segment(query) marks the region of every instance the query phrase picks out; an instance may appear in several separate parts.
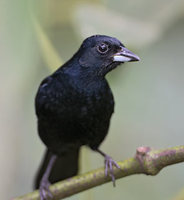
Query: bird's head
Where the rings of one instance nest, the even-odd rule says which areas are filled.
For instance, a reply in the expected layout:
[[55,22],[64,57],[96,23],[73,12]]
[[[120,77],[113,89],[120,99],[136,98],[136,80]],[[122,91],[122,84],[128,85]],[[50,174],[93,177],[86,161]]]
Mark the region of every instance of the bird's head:
[[107,36],[101,35],[94,35],[96,36],[87,37],[89,38],[85,39],[80,48],[77,54],[78,54],[79,58],[79,62],[82,67],[89,68],[89,70],[96,72],[99,75],[105,76],[107,73],[116,67],[120,64],[126,62],[135,61],[139,61],[140,59],[139,57],[127,49],[120,41],[115,38]]

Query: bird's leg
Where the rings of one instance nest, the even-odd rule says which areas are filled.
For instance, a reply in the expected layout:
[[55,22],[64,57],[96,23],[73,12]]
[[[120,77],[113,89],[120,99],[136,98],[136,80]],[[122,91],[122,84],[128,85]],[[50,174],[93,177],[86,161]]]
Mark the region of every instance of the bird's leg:
[[102,150],[97,149],[96,151],[100,153],[105,159],[105,175],[107,176],[109,172],[109,176],[110,175],[112,179],[113,185],[115,188],[115,177],[113,171],[113,166],[115,166],[115,167],[120,169],[120,166],[108,155],[101,151]]
[[49,180],[49,176],[52,168],[57,157],[56,155],[52,155],[50,159],[45,172],[40,182],[39,191],[40,195],[40,199],[42,200],[46,200],[48,199],[47,197],[51,198],[52,199],[53,197],[49,189],[50,184]]

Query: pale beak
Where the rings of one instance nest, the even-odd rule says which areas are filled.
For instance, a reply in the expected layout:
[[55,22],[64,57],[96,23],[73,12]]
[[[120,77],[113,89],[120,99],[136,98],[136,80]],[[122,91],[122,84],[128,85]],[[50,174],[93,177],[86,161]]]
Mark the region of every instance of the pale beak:
[[125,62],[138,61],[141,59],[135,54],[126,48],[124,47],[122,47],[120,51],[116,53],[113,57],[113,61],[116,62]]

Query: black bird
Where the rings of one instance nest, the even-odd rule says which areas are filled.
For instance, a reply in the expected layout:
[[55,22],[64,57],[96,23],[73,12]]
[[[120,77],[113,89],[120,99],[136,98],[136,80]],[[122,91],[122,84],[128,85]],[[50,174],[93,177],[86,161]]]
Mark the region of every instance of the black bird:
[[105,160],[105,173],[111,175],[113,183],[115,183],[113,172],[112,165],[119,167],[113,159],[98,148],[107,134],[109,127],[111,116],[114,110],[114,101],[112,93],[105,76],[108,72],[112,70],[122,63],[132,61],[140,61],[139,57],[130,51],[118,40],[112,37],[101,35],[94,35],[84,40],[81,46],[71,59],[56,71],[42,81],[38,90],[35,101],[36,113],[38,120],[38,131],[41,139],[47,148],[46,152],[36,179],[35,187],[40,189],[41,200],[47,199],[48,196],[52,196],[48,187],[50,182],[53,183],[66,178],[76,175],[78,168],[78,158],[79,150],[82,145],[87,145],[93,150],[104,156]]

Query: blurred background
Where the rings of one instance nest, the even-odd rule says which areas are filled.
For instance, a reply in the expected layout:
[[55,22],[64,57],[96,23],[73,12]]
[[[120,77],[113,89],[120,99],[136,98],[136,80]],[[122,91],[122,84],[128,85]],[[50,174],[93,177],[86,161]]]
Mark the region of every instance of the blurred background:
[[[133,156],[137,147],[144,145],[156,148],[166,148],[183,144],[184,138],[184,48],[184,0],[178,0],[105,0],[39,0],[19,0],[15,1],[7,0],[0,0],[0,132],[1,136],[0,143],[0,199],[9,199],[32,191],[33,180],[43,153],[44,147],[37,134],[36,117],[34,111],[34,99],[38,86],[43,78],[48,75],[70,58],[79,47],[83,39],[94,34],[103,34],[116,37],[123,42],[125,46],[140,56],[141,61],[136,63],[126,63],[110,73],[107,77],[113,91],[116,103],[115,112],[111,121],[110,132],[100,148],[117,160],[122,160]],[[154,177],[139,175],[130,176],[117,181],[117,187],[113,188],[111,183],[100,186],[67,199],[78,200],[110,199],[143,200],[174,200],[184,187],[184,164],[178,164],[166,168]],[[83,148],[81,154],[81,173],[103,166],[103,158],[87,148]]]

